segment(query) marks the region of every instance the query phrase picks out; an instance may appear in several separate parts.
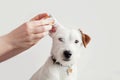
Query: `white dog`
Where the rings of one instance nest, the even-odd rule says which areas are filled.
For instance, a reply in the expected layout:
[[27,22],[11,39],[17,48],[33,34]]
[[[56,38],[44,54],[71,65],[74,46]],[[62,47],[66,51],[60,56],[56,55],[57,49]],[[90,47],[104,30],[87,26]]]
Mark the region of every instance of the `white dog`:
[[51,55],[43,66],[34,74],[30,80],[77,80],[77,62],[79,62],[79,58],[81,49],[82,46],[86,47],[86,46],[89,42],[90,41],[90,37],[86,34],[85,34],[81,31],[80,30],[68,29],[62,26],[63,25],[55,24],[50,32],[50,36],[52,37],[53,42],[52,46]]

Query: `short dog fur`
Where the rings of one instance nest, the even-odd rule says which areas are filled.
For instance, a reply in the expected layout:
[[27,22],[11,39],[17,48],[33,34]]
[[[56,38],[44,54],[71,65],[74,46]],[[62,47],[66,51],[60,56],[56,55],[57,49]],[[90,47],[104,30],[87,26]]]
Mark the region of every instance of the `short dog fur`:
[[30,80],[77,80],[77,65],[79,61],[80,54],[82,47],[86,47],[87,45],[90,41],[90,37],[86,34],[84,33],[80,30],[74,29],[70,29],[66,28],[61,25],[57,24],[55,24],[52,29],[49,33],[49,34],[53,41],[52,45],[51,54],[45,64],[34,74]]

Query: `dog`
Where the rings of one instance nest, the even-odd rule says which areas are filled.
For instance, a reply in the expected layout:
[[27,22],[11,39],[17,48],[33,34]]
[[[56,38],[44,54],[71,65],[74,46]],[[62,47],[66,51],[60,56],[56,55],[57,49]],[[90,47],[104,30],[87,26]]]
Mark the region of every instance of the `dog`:
[[88,35],[84,33],[80,30],[74,29],[70,29],[66,28],[59,24],[55,24],[52,26],[52,30],[50,30],[49,34],[52,39],[53,43],[52,42],[51,56],[49,56],[49,57],[44,65],[34,74],[30,80],[77,80],[77,64],[78,64],[81,51],[82,47],[86,47],[90,41],[91,39]]

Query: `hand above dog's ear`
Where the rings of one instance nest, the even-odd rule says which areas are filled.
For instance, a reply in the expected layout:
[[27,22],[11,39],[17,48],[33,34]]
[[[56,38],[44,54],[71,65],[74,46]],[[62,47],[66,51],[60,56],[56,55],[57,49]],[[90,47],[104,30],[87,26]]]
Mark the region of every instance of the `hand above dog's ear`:
[[89,35],[88,37],[88,35],[84,33],[80,30],[80,32],[82,36],[82,41],[85,48],[86,48],[87,45],[90,41],[91,39]]

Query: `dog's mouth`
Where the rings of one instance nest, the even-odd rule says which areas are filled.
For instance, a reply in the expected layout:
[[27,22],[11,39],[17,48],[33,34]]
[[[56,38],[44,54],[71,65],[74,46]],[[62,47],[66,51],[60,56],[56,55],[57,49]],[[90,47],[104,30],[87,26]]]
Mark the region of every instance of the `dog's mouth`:
[[70,59],[63,59],[63,61],[70,61]]

